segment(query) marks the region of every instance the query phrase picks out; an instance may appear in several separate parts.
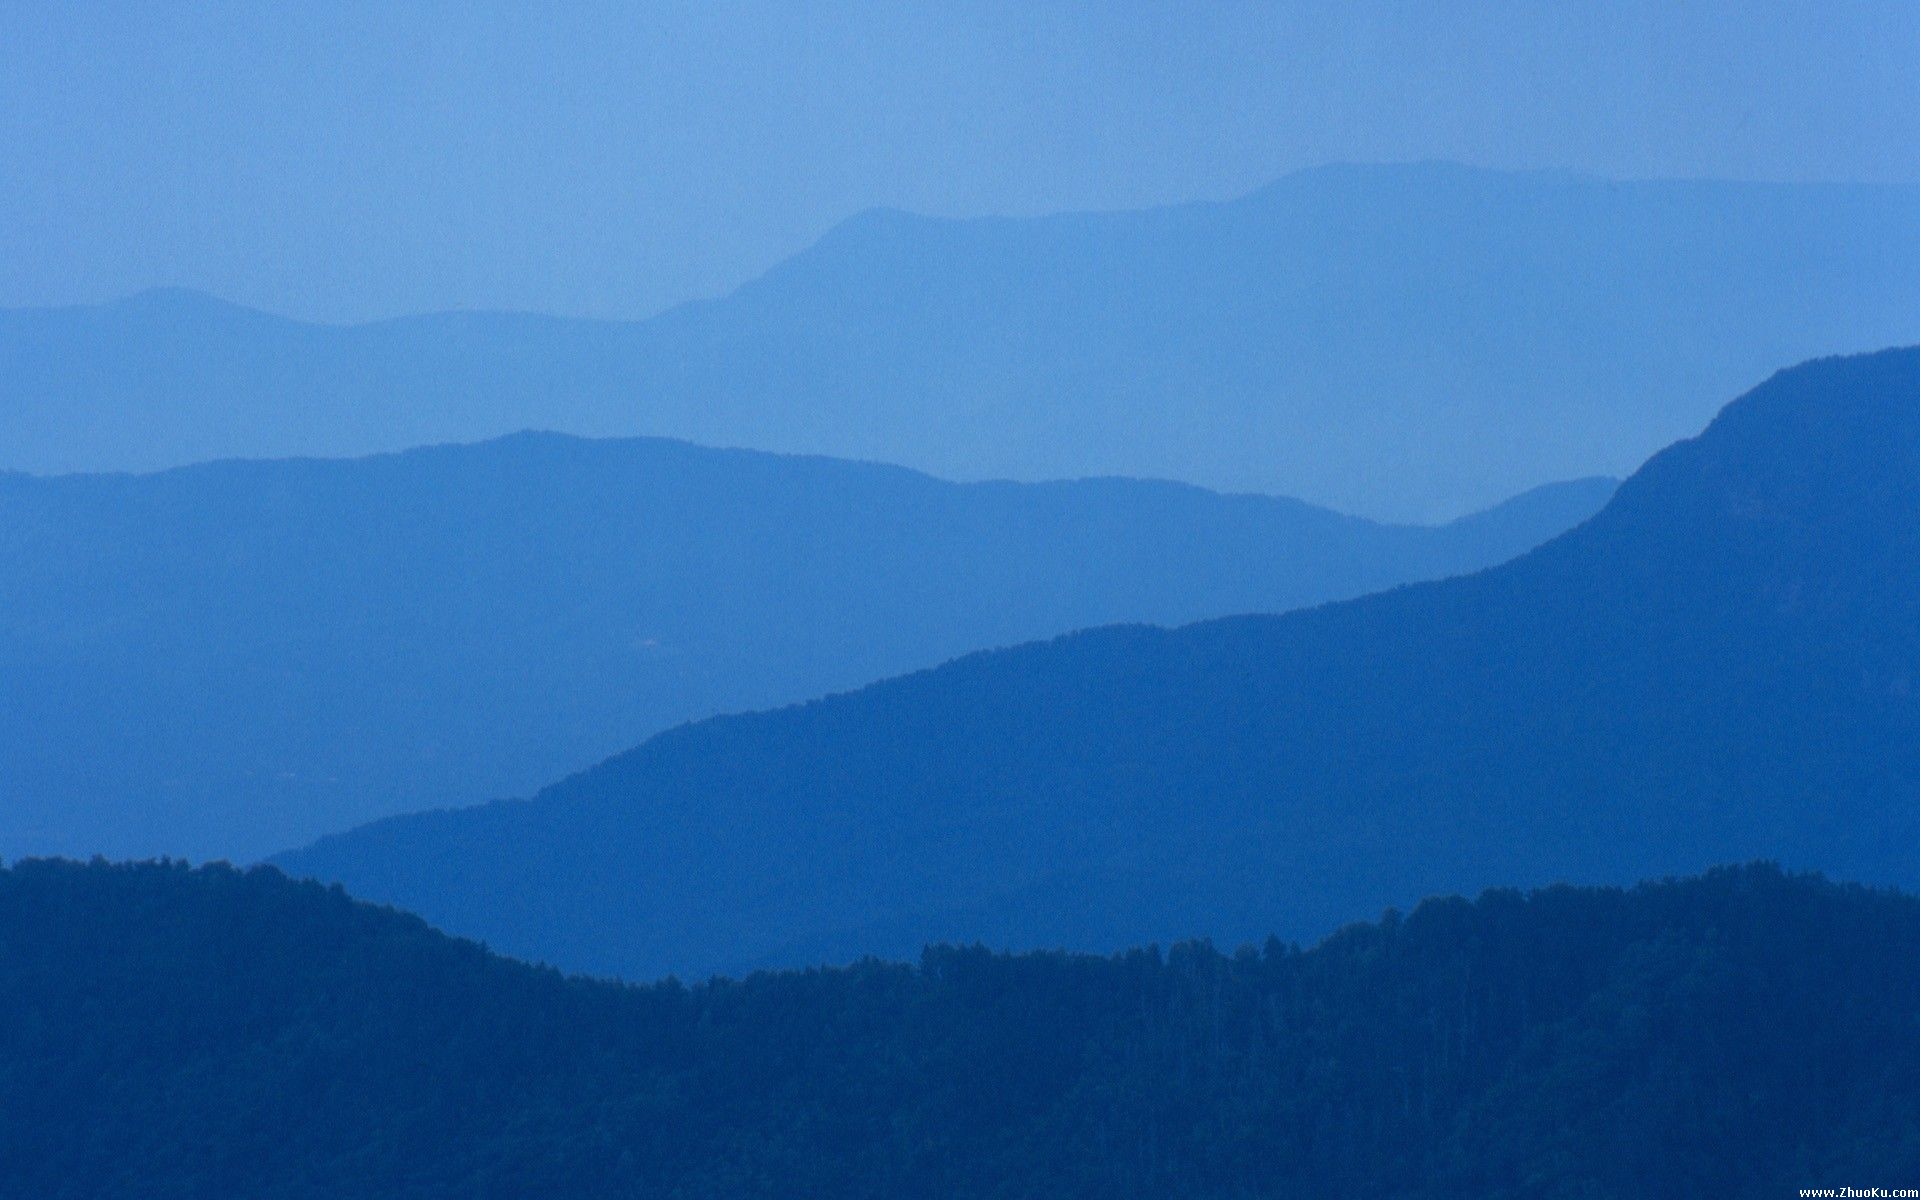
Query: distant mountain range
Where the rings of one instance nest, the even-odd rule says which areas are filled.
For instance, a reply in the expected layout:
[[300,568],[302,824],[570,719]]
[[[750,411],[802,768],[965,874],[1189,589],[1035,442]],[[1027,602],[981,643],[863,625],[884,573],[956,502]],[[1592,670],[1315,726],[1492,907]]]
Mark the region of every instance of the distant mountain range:
[[1525,551],[1598,510],[1614,485],[1604,479],[1542,489],[1443,528],[1384,527],[1291,501],[1140,481],[954,485],[901,468],[713,449],[659,440],[594,441],[530,434],[354,461],[225,462],[142,476],[0,477],[0,852],[254,857],[395,812],[523,794],[671,725],[712,714],[792,702],[988,648],[1116,621],[1180,622],[1237,612],[1281,610],[1486,566]]
[[592,435],[662,434],[700,442],[898,462],[953,478],[1162,477],[1228,490],[1283,494],[1382,519],[1435,520],[1484,507],[1541,482],[1629,471],[1658,447],[1699,429],[1723,397],[1785,361],[1920,341],[1920,187],[1609,181],[1428,164],[1306,170],[1234,202],[1036,219],[943,220],[868,212],[734,294],[630,325],[457,312],[345,328],[294,323],[181,292],[149,293],[109,306],[0,312],[0,467],[44,472],[161,467],[221,457],[354,454],[545,427]]
[[278,859],[291,871],[331,879],[513,954],[632,978],[913,952],[930,940],[1102,949],[1187,935],[1314,937],[1357,913],[1486,884],[1625,880],[1765,856],[1871,881],[1920,884],[1920,349],[1814,362],[1781,373],[1727,407],[1703,434],[1656,455],[1592,520],[1516,561],[1482,573],[1281,616],[1234,618],[1177,629],[1116,627],[988,654],[801,706],[681,727],[524,801],[388,820]]
[[932,948],[913,967],[870,962],[842,971],[760,975],[742,982],[628,988],[564,979],[436,934],[418,920],[269,872],[28,862],[0,872],[0,1196],[225,1200],[230,1197],[819,1197],[856,1198],[1390,1196],[1414,1200],[1791,1195],[1805,1185],[1910,1181],[1920,1175],[1920,902],[1753,867],[1624,891],[1564,889],[1433,901],[1301,951],[1275,943],[1228,957],[1199,944],[1106,959]]

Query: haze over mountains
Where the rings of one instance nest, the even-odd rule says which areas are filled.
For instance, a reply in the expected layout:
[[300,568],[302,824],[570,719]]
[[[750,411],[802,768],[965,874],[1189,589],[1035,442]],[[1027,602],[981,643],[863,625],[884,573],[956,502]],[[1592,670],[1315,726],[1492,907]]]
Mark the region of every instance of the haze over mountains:
[[158,467],[225,456],[358,453],[546,427],[584,434],[664,434],[706,443],[894,461],[954,478],[1158,477],[1303,498],[1349,512],[1394,519],[1438,519],[1489,505],[1538,483],[1628,471],[1658,447],[1701,427],[1715,402],[1786,361],[1920,340],[1920,187],[1633,181],[1428,164],[1305,170],[1235,202],[1021,220],[939,220],[872,211],[735,293],[631,325],[458,312],[351,327],[298,324],[184,293],[152,293],[102,307],[0,313],[0,466],[37,472]]
[[603,0],[181,5],[0,3],[0,825],[0,1200],[1692,1200],[1920,1194],[1920,143],[1920,3],[1339,4]]
[[480,445],[441,447],[355,461],[224,462],[143,476],[0,477],[0,852],[252,858],[392,813],[520,795],[684,720],[802,700],[975,651],[1117,621],[1177,623],[1236,612],[1281,610],[1483,567],[1518,554],[1595,512],[1614,486],[1604,479],[1538,490],[1490,512],[1440,528],[1382,526],[1286,500],[1139,481],[956,485],[890,466],[701,448],[662,440],[591,441],[527,433]]
[[1875,882],[1920,882],[1920,696],[1920,349],[1796,366],[1729,405],[1703,434],[1656,455],[1593,520],[1502,568],[1293,614],[1214,621],[1178,629],[1112,628],[992,653],[806,705],[679,728],[523,802],[389,820],[278,860],[517,955],[633,977],[903,953],[945,937],[1097,949],[1178,936],[1315,936],[1356,914],[1442,891],[1556,880],[1623,880],[1769,856]]

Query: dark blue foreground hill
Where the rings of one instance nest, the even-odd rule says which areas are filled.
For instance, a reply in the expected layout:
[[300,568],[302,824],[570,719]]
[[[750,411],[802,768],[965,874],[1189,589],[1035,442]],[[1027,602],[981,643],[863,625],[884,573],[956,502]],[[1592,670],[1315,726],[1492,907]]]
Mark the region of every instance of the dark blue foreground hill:
[[1140,481],[957,485],[885,465],[709,449],[659,440],[590,441],[528,433],[481,445],[442,447],[354,461],[224,462],[146,476],[0,477],[0,853],[250,858],[397,812],[522,794],[684,720],[790,702],[994,647],[1122,619],[1174,623],[1244,611],[1276,611],[1502,562],[1592,514],[1611,492],[1611,480],[1553,486],[1442,528],[1381,526],[1291,501]]
[[1236,618],[1172,630],[1118,627],[985,655],[804,706],[683,727],[520,803],[390,820],[281,860],[516,954],[629,976],[903,953],[934,939],[1099,949],[1200,934],[1315,936],[1360,911],[1503,882],[1621,881],[1765,856],[1872,881],[1920,884],[1920,354],[1904,350],[1797,366],[1729,405],[1702,435],[1655,456],[1592,521],[1512,563],[1479,574],[1278,617]]
[[1378,925],[1354,926],[1307,953],[1274,944],[1228,957],[1195,945],[1102,958],[930,949],[914,967],[880,964],[701,985],[634,988],[564,979],[434,933],[418,920],[266,871],[28,862],[0,873],[0,1196],[52,1200],[114,1196],[207,1198],[770,1197],[1283,1197],[1332,1193],[1408,1200],[1792,1195],[1797,1187],[1920,1179],[1920,901],[1752,867],[1627,891],[1564,889],[1434,901]]

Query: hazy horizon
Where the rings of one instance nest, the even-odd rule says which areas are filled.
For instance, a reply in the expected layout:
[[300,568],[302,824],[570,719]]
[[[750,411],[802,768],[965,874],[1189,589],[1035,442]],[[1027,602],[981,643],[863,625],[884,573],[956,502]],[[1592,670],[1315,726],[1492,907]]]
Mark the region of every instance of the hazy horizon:
[[353,321],[462,308],[630,319],[731,290],[862,210],[891,207],[935,216],[1025,216],[1231,199],[1299,169],[1331,162],[1451,161],[1499,169],[1569,171],[1615,179],[1920,182],[1920,88],[1907,64],[1920,35],[1920,8],[1870,4],[1773,6],[1761,21],[1740,5],[1633,5],[1584,14],[1551,7],[1031,6],[586,5],[535,17],[498,5],[343,5],[322,14],[219,4],[184,13],[130,5],[12,5],[0,19],[0,153],[32,168],[0,177],[0,307],[100,302],[155,287],[183,287],[302,320]]
[[574,322],[639,324],[686,305],[722,299],[761,280],[793,257],[821,244],[843,226],[855,224],[869,215],[890,213],[933,222],[1009,221],[1121,215],[1200,206],[1227,205],[1252,198],[1293,178],[1337,168],[1385,169],[1443,167],[1505,175],[1571,179],[1610,184],[1715,184],[1744,187],[1873,188],[1900,189],[1916,185],[1900,181],[1853,180],[1834,178],[1787,180],[1726,176],[1632,176],[1548,167],[1496,167],[1442,158],[1412,158],[1388,161],[1337,159],[1295,167],[1234,195],[1124,207],[1088,207],[1044,211],[1017,217],[1002,213],[944,214],[878,204],[851,212],[800,244],[793,255],[777,258],[717,292],[670,301],[664,308],[636,314],[589,314],[525,307],[479,307],[463,304],[363,316],[310,315],[250,302],[208,288],[162,281],[98,297],[39,303],[0,303],[0,312],[110,307],[152,297],[184,296],[306,325],[329,327],[367,326],[456,313],[481,316],[548,317]]

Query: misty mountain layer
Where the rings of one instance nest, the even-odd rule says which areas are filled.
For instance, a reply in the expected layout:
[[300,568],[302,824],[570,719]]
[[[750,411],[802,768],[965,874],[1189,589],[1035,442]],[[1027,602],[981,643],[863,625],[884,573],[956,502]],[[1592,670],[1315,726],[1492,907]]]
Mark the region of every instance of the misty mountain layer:
[[1920,189],[1898,186],[1633,182],[1427,164],[1306,170],[1234,202],[1036,219],[939,220],[886,211],[864,214],[732,295],[629,325],[459,312],[349,327],[298,324],[184,293],[153,293],[103,307],[0,312],[0,467],[38,472],[162,467],[220,457],[354,454],[545,428],[592,435],[649,435],[895,462],[958,479],[1115,475],[1179,479],[1219,489],[1287,495],[1387,520],[1443,520],[1551,480],[1626,473],[1659,447],[1699,429],[1723,398],[1787,361],[1920,341]]
[[526,435],[355,461],[224,462],[145,476],[0,477],[0,852],[253,857],[391,813],[523,794],[686,719],[791,702],[992,647],[1113,621],[1179,622],[1236,612],[1280,610],[1486,566],[1522,552],[1595,512],[1613,488],[1605,479],[1544,489],[1445,528],[1386,527],[1284,500],[1139,481],[955,485],[894,467],[701,448],[662,440],[585,441],[551,435]]
[[634,977],[906,953],[937,940],[1102,949],[1193,935],[1314,937],[1353,915],[1437,892],[1560,880],[1621,881],[1766,856],[1876,882],[1920,881],[1920,349],[1814,362],[1781,373],[1727,407],[1703,434],[1658,454],[1590,521],[1514,562],[1482,573],[1277,617],[1240,617],[1171,630],[1121,626],[987,654],[806,705],[681,727],[522,802],[388,820],[280,860],[517,955]]

